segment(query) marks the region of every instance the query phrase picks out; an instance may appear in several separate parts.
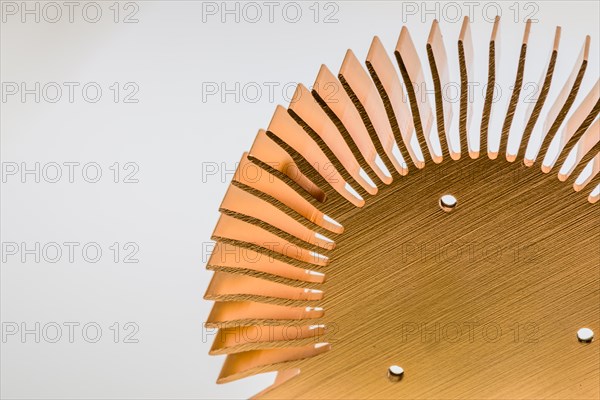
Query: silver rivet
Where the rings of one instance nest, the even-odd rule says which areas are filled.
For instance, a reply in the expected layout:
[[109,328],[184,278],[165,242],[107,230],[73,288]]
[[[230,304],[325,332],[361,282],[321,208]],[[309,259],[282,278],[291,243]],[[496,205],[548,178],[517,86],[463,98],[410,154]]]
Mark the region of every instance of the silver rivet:
[[584,343],[588,343],[592,342],[594,336],[594,332],[591,329],[587,328],[582,328],[577,331],[577,337],[580,342]]
[[439,201],[439,205],[442,210],[446,212],[450,212],[456,208],[457,204],[457,200],[453,195],[449,194],[444,194],[446,195],[441,196]]
[[402,367],[395,365],[393,365],[388,368],[388,378],[390,381],[397,382],[401,380],[404,374],[404,371]]

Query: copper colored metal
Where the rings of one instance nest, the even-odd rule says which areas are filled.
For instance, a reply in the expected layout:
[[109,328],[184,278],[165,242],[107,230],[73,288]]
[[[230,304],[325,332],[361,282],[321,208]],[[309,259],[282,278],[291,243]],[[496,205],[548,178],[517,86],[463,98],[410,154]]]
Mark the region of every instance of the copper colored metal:
[[500,61],[500,17],[496,15],[494,22],[488,48],[488,77],[486,85],[486,92],[482,114],[481,130],[479,152],[485,155],[490,155],[488,139],[489,133],[490,122],[494,108],[492,107],[496,90],[496,74],[499,69]]
[[[204,298],[215,303],[205,325],[218,329],[210,354],[227,356],[217,382],[223,383],[268,371],[279,371],[275,383],[256,398],[489,399],[579,399],[600,397],[600,340],[578,340],[577,332],[584,327],[600,333],[600,227],[598,211],[600,168],[599,86],[581,89],[591,43],[588,37],[569,77],[561,79],[553,73],[559,55],[560,28],[556,29],[548,61],[540,75],[541,95],[526,111],[523,136],[512,125],[515,112],[526,105],[519,101],[529,38],[537,33],[529,21],[526,25],[515,75],[515,88],[502,122],[499,151],[490,151],[490,116],[494,108],[492,87],[486,93],[480,130],[470,124],[473,112],[466,85],[473,76],[473,50],[469,21],[465,18],[458,38],[444,42],[438,21],[434,21],[425,47],[434,83],[435,115],[426,97],[418,95],[426,83],[420,58],[406,27],[402,29],[392,60],[378,38],[374,38],[363,66],[352,50],[347,52],[337,77],[322,65],[312,90],[300,84],[288,109],[278,106],[267,130],[260,130],[249,152],[244,154],[220,208],[221,215],[212,237],[217,243],[206,267],[215,273]],[[453,43],[458,56],[461,87],[458,130],[451,131],[452,105],[443,97],[443,85],[451,80],[446,45]],[[500,18],[490,28],[488,83],[493,85],[499,65],[498,47]],[[507,146],[510,135],[522,137],[517,154],[509,154]],[[562,86],[557,98],[549,98],[550,88],[558,82]],[[533,149],[535,132],[541,132],[542,144]],[[475,130],[480,133],[478,150],[472,141]],[[453,150],[449,144],[453,137],[461,146]]]

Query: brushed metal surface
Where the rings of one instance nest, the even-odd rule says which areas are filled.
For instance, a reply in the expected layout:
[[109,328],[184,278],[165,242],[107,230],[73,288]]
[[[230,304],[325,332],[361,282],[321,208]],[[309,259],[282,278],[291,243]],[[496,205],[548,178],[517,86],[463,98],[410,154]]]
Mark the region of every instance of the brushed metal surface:
[[[469,22],[465,19],[457,43],[462,87],[458,132],[450,131],[451,114],[440,91],[448,78],[446,51],[436,20],[427,43],[434,84],[439,134],[432,130],[435,115],[426,98],[420,102],[415,91],[426,87],[423,69],[408,30],[403,26],[395,51],[398,74],[378,39],[374,39],[364,67],[349,50],[337,77],[323,65],[311,91],[299,84],[289,110],[278,105],[267,130],[259,130],[249,153],[245,153],[220,208],[221,215],[212,237],[217,243],[206,268],[216,271],[204,297],[215,302],[205,326],[219,329],[210,353],[227,355],[218,382],[224,383],[267,371],[279,371],[274,384],[255,397],[267,399],[587,399],[600,398],[600,341],[580,341],[576,333],[584,327],[600,333],[600,223],[597,192],[591,192],[600,177],[598,83],[588,92],[567,120],[585,74],[590,42],[589,36],[545,123],[538,117],[552,83],[561,29],[556,29],[553,50],[542,80],[543,97],[527,112],[526,131],[517,154],[509,154],[507,145],[519,99],[531,22],[525,24],[513,91],[504,117],[498,153],[488,149],[488,126],[493,92],[486,91],[479,150],[470,143],[470,109],[466,92],[472,56]],[[527,159],[526,152],[536,122],[548,132],[535,159]],[[499,19],[491,27],[488,81],[495,81]],[[555,168],[542,162],[555,136],[559,142]],[[403,93],[399,75],[406,81],[410,108],[397,97]],[[451,194],[457,201],[456,207],[441,207],[440,198]],[[452,135],[457,135],[460,152],[450,149]],[[588,164],[591,174],[577,180]]]
[[[294,379],[264,395],[268,399],[295,398],[454,399],[591,399],[600,397],[599,371],[600,349],[598,339],[587,345],[577,341],[576,331],[584,325],[600,333],[600,217],[597,206],[592,206],[555,178],[517,163],[482,158],[474,160],[446,161],[429,169],[414,172],[384,188],[361,209],[346,211],[340,220],[346,229],[338,241],[323,288],[326,295],[321,303],[326,311],[323,321],[330,330],[323,339],[333,345],[328,354],[297,363],[302,372]],[[436,202],[446,192],[458,199],[457,209],[449,213],[442,212]],[[387,378],[387,368],[395,363],[405,370],[403,381],[392,383]]]

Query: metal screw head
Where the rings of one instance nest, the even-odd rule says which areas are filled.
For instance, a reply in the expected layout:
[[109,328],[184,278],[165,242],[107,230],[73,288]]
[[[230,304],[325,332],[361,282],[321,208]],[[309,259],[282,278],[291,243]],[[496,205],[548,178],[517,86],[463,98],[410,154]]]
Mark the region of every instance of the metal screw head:
[[446,212],[450,212],[454,210],[456,208],[457,204],[457,200],[453,195],[449,194],[444,194],[446,195],[441,196],[439,200],[439,205],[442,210]]
[[594,332],[591,329],[587,328],[582,328],[578,330],[577,335],[578,340],[583,343],[588,343],[592,342],[594,336]]
[[388,368],[388,379],[393,382],[396,382],[401,380],[404,374],[404,371],[402,367],[395,365],[393,365]]

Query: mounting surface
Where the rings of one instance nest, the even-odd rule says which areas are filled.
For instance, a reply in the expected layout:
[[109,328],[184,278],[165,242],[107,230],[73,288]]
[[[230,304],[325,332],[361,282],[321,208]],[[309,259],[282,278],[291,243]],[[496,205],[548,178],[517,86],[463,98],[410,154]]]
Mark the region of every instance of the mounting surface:
[[[262,396],[268,399],[294,398],[455,399],[590,399],[600,397],[600,341],[582,345],[576,338],[577,330],[585,325],[600,333],[600,223],[598,209],[556,179],[519,163],[482,158],[474,160],[449,161],[408,175],[383,188],[363,209],[347,209],[339,220],[346,229],[336,242],[324,289],[326,295],[321,302],[327,313],[323,321],[331,331],[319,339],[332,344],[332,352],[296,363],[302,373]],[[457,209],[445,214],[438,206],[439,197],[448,192],[458,199]],[[406,371],[401,382],[390,382],[386,376],[388,365],[399,364]]]

